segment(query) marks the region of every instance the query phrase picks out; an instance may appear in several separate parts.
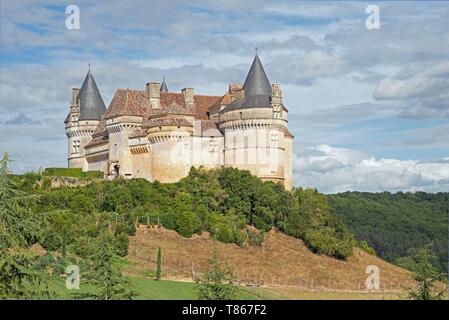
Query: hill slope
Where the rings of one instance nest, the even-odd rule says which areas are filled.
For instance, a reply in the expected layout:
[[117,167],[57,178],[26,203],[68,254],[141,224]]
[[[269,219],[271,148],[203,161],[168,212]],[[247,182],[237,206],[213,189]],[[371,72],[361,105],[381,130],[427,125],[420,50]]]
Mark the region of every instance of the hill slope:
[[347,192],[341,194],[327,195],[326,198],[331,208],[331,213],[340,218],[348,227],[358,240],[364,240],[375,249],[378,255],[389,262],[406,264],[409,249],[422,247],[432,243],[432,249],[439,259],[434,265],[442,272],[447,272],[448,250],[448,215],[449,193],[438,193],[434,194],[421,192],[411,193],[398,193],[392,194],[387,192],[377,193]]
[[356,248],[354,254],[346,261],[338,260],[327,256],[314,254],[304,245],[303,241],[272,230],[267,233],[261,247],[240,247],[234,244],[226,244],[213,240],[206,231],[200,236],[195,235],[190,238],[184,238],[174,231],[158,228],[151,228],[141,225],[138,229],[135,236],[130,238],[130,245],[127,259],[132,263],[127,268],[128,274],[142,275],[149,271],[155,270],[155,264],[157,249],[160,245],[163,255],[163,272],[165,277],[182,279],[190,281],[192,277],[192,265],[195,272],[205,272],[208,266],[207,261],[215,252],[228,263],[241,283],[262,284],[266,286],[276,286],[280,285],[295,286],[325,290],[329,289],[346,290],[364,290],[367,276],[365,272],[367,266],[376,264],[381,270],[381,290],[401,290],[405,286],[411,285],[407,271],[368,254]]

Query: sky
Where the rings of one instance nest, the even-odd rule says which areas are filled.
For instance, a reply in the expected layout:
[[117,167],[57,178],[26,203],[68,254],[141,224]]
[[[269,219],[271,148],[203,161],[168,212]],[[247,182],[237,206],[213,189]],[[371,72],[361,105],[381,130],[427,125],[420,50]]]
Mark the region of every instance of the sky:
[[[293,176],[295,186],[313,187],[326,194],[354,190],[374,192],[422,191],[435,192],[449,191],[449,2],[413,2],[237,1],[142,1],[80,1],[3,0],[1,4],[0,58],[0,151],[11,154],[13,172],[24,172],[50,166],[66,167],[67,145],[63,122],[69,110],[71,87],[80,87],[90,64],[91,70],[107,106],[117,88],[143,89],[148,81],[161,81],[165,75],[169,90],[177,92],[186,87],[193,87],[196,93],[219,95],[226,93],[229,83],[243,82],[253,59],[256,47],[270,82],[281,84],[285,104],[289,111],[289,128],[294,136]],[[72,31],[66,28],[66,8],[68,4],[79,6],[81,28]],[[366,7],[373,4],[379,7],[380,27],[373,30],[366,27]]]

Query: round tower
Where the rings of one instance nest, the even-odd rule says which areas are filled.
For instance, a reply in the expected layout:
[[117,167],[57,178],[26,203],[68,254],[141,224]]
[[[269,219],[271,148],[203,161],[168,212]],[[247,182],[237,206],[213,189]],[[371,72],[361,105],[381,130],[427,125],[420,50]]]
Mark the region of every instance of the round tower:
[[234,93],[235,101],[230,104],[219,112],[219,128],[225,135],[224,165],[247,170],[264,180],[278,182],[284,184],[287,189],[291,189],[291,168],[288,164],[291,159],[291,136],[288,132],[287,125],[287,109],[283,106],[280,85],[276,84],[271,85],[259,58],[256,54],[241,91]]
[[80,168],[84,171],[88,171],[88,164],[86,160],[84,148],[91,140],[93,134],[99,123],[101,116],[106,110],[106,108],[91,71],[89,70],[80,89],[74,87],[72,90],[71,104],[70,111],[65,121],[65,129],[68,140],[68,168]]
[[144,127],[147,133],[147,137],[150,144],[152,160],[151,158],[153,179],[166,183],[176,182],[187,175],[192,164],[193,150],[193,123],[183,118],[157,118],[148,120],[144,123]]

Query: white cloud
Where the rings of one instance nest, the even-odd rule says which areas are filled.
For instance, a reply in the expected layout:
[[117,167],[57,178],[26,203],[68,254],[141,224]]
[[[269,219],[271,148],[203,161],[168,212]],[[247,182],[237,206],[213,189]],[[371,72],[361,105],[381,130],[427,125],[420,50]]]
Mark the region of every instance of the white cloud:
[[374,98],[380,100],[400,100],[403,104],[403,110],[398,116],[412,118],[423,118],[427,117],[442,118],[449,118],[449,60],[432,66],[424,65],[413,65],[400,69],[394,77],[382,79],[379,83],[373,93]]
[[377,159],[372,156],[355,150],[332,147],[328,145],[319,145],[308,150],[308,154],[303,156],[295,155],[293,164],[295,185],[306,187],[316,187],[320,192],[333,193],[354,190],[371,192],[386,191],[426,191],[433,192],[449,190],[449,159],[445,158],[435,161],[402,160],[392,159]]
[[382,80],[378,85],[374,91],[374,97],[377,99],[399,99],[421,97],[426,97],[441,93],[442,91],[449,90],[449,62],[445,62],[419,71],[413,68],[413,74],[408,70],[400,70],[396,78],[387,78]]

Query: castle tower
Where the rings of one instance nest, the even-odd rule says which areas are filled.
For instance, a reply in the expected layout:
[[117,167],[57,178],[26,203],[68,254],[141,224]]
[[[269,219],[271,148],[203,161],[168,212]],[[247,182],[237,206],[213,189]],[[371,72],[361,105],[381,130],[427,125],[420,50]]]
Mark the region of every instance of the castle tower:
[[282,183],[287,189],[291,189],[291,169],[292,137],[287,128],[287,109],[283,106],[280,85],[276,84],[271,85],[260,60],[257,52],[241,90],[234,95],[235,101],[219,112],[219,129],[224,132],[225,140],[224,161],[225,166],[230,166],[248,170],[253,174],[266,181],[272,181]]
[[80,89],[74,87],[72,90],[71,104],[70,111],[65,121],[65,129],[68,140],[68,168],[82,168],[84,172],[88,170],[88,164],[85,158],[84,147],[89,143],[92,138],[92,134],[98,125],[101,115],[107,110],[90,69],[89,70]]

